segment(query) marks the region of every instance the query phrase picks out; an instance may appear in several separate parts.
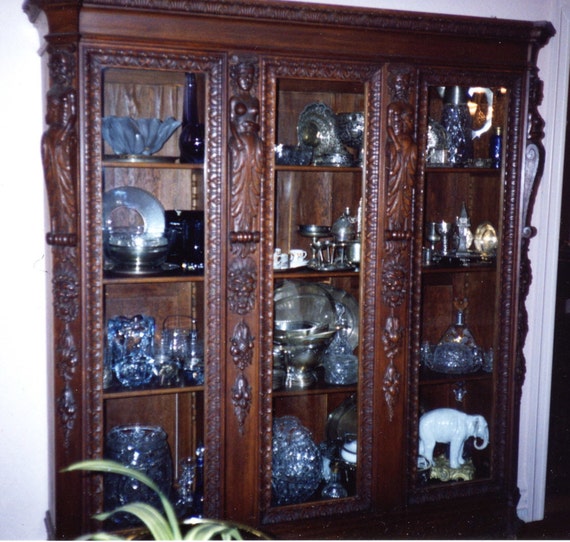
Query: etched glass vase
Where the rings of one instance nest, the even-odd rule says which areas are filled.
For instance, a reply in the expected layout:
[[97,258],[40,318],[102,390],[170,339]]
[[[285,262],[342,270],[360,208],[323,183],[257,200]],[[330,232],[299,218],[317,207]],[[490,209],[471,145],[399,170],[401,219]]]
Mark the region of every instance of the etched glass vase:
[[[159,426],[127,425],[114,427],[106,436],[105,457],[126,466],[142,472],[149,476],[166,496],[170,495],[173,478],[172,471],[172,461],[165,431]],[[149,488],[130,477],[114,474],[106,474],[104,481],[104,493],[105,509],[109,511],[129,503],[142,502],[158,508],[162,507],[157,494]],[[132,515],[120,513],[113,516],[113,520],[120,525],[129,525],[136,524],[138,520]]]

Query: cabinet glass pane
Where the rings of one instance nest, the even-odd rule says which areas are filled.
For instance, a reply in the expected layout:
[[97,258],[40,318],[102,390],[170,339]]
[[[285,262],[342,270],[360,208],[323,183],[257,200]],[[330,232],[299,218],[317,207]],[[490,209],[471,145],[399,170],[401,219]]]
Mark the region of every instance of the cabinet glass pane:
[[[419,451],[417,483],[421,486],[447,488],[455,483],[488,478],[493,475],[494,431],[497,404],[497,358],[500,354],[499,319],[501,246],[504,208],[503,187],[509,92],[503,87],[479,87],[447,86],[429,88],[426,160],[424,185],[421,287],[419,402]],[[452,424],[458,428],[455,437],[447,433]]]
[[[103,150],[102,175],[104,271],[104,373],[103,377],[104,455],[134,465],[147,463],[151,477],[154,472],[176,503],[180,519],[203,513],[202,475],[205,435],[204,417],[206,380],[204,343],[206,327],[204,279],[205,192],[204,187],[204,132],[207,76],[202,73],[107,68],[103,75],[103,103],[102,120]],[[191,159],[181,159],[179,142],[189,120],[189,97],[193,98],[193,122],[201,141]],[[105,507],[147,498],[135,489],[105,482]],[[164,432],[169,454],[159,456],[149,447],[150,431]],[[130,458],[127,449],[134,446],[141,458]],[[147,253],[158,253],[159,249],[165,253],[151,260]],[[117,133],[112,123],[121,123],[121,129]],[[119,526],[128,525],[128,519],[123,519]]]
[[363,196],[362,150],[365,124],[364,84],[351,82],[283,78],[278,80],[275,149],[274,303],[272,506],[346,498],[357,494],[358,442],[360,428],[358,422],[360,286],[360,237],[363,226],[360,216]]

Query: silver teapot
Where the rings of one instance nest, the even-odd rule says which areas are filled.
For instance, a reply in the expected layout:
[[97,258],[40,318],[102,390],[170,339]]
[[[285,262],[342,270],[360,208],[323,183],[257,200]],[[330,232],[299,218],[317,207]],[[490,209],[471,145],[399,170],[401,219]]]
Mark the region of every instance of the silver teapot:
[[346,207],[343,213],[333,224],[331,230],[336,242],[340,242],[341,243],[354,240],[356,236],[356,220],[350,216],[350,208]]

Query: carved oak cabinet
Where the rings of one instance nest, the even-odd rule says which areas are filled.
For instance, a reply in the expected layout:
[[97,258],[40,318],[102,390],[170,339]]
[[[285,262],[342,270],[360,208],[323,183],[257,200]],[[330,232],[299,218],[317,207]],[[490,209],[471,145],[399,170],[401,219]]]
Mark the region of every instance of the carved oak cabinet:
[[[47,521],[51,537],[68,538],[98,527],[91,515],[105,508],[105,484],[102,476],[60,472],[76,460],[107,456],[109,431],[118,426],[158,426],[166,433],[173,472],[172,495],[180,485],[180,461],[204,446],[204,515],[241,521],[280,538],[503,537],[516,529],[518,413],[525,366],[522,351],[527,325],[524,304],[531,276],[527,250],[533,230],[529,219],[543,159],[543,123],[537,111],[543,94],[535,60],[555,30],[548,24],[251,0],[27,0],[23,7],[41,33],[46,70],[46,126],[42,147],[48,205],[51,284],[52,460],[54,500]],[[121,268],[105,251],[110,224],[147,226],[154,218],[157,209],[193,211],[203,217],[203,266],[185,268],[170,260],[153,269]],[[103,119],[114,116],[182,120],[188,74],[195,74],[197,123],[203,126],[204,160],[180,161],[179,128],[160,149],[144,156],[127,156],[108,145]],[[163,381],[160,348],[174,314],[193,319],[203,351],[203,379],[182,372]],[[461,420],[456,436],[446,437],[450,418],[419,431],[423,414],[443,408],[484,418]],[[152,345],[125,376],[121,364],[139,354],[143,335]],[[132,325],[136,315],[147,317],[140,336]],[[452,465],[458,444],[463,465]],[[298,260],[288,259],[291,248],[302,251]],[[141,381],[140,369],[150,371],[150,381]],[[113,328],[118,320],[132,327]]]

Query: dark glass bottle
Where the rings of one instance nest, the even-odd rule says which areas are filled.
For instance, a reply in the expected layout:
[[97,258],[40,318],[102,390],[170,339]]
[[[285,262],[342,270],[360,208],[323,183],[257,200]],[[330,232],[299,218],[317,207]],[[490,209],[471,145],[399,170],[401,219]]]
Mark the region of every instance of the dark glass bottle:
[[501,169],[502,149],[502,131],[501,127],[496,127],[493,134],[490,139],[490,157],[492,161],[492,167],[496,169]]
[[180,163],[203,163],[204,159],[204,124],[199,123],[197,100],[197,83],[195,73],[186,73],[186,82],[184,98],[182,129],[179,139],[180,159]]

